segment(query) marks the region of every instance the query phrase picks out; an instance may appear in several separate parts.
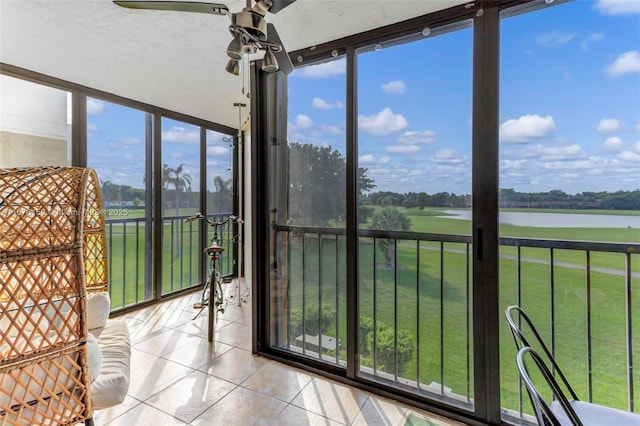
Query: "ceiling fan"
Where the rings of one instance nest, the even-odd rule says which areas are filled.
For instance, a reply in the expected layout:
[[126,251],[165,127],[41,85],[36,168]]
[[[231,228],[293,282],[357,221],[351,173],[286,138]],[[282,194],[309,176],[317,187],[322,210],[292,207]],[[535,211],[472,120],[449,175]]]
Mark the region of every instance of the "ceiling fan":
[[146,9],[206,13],[217,15],[228,15],[231,21],[229,30],[233,37],[226,51],[230,59],[226,66],[226,71],[239,76],[242,58],[246,54],[252,54],[260,50],[265,51],[262,67],[263,71],[268,72],[281,71],[287,75],[293,71],[293,65],[273,24],[269,23],[264,19],[267,12],[275,14],[296,1],[297,0],[255,0],[255,5],[252,6],[252,0],[248,0],[245,8],[236,13],[231,13],[225,4],[184,1],[136,1],[114,0],[115,5],[133,9]]

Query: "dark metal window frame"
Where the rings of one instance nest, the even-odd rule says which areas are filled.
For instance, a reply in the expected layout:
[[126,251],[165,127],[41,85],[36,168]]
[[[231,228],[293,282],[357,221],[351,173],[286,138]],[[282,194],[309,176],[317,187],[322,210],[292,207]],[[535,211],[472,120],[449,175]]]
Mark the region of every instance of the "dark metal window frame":
[[[233,128],[116,95],[5,63],[0,63],[0,74],[69,92],[72,97],[72,116],[71,133],[72,165],[82,167],[87,166],[87,125],[86,106],[87,96],[147,113],[145,123],[146,132],[145,148],[148,159],[145,172],[148,176],[155,170],[162,170],[161,149],[161,121],[163,117],[200,127],[200,162],[201,176],[200,185],[202,189],[200,202],[203,213],[206,213],[206,166],[206,136],[206,131],[210,130],[233,137],[234,152],[233,157],[233,207],[237,210],[238,204],[237,199],[242,189],[238,187],[237,171],[238,157],[238,130]],[[125,313],[192,290],[191,288],[162,296],[162,226],[158,226],[162,219],[162,209],[160,203],[153,201],[161,199],[162,177],[159,172],[154,174],[152,184],[149,178],[147,186],[153,187],[153,191],[147,191],[147,204],[152,206],[146,220],[151,219],[152,227],[149,244],[152,250],[146,254],[148,265],[145,281],[145,293],[153,295],[151,300],[124,307],[112,313],[117,314]],[[201,225],[199,245],[201,251],[207,243],[207,229]],[[204,262],[201,262],[199,281],[206,275]],[[234,253],[234,264],[237,264],[237,249]]]
[[427,400],[405,392],[370,382],[358,376],[358,354],[355,345],[348,345],[346,369],[302,357],[270,346],[270,277],[274,254],[271,250],[274,227],[269,210],[270,191],[275,189],[269,187],[270,146],[287,139],[281,127],[287,118],[286,76],[266,76],[255,63],[252,70],[253,93],[252,108],[252,156],[254,164],[252,215],[255,219],[252,231],[255,247],[253,263],[254,352],[310,369],[338,380],[473,424],[501,424],[499,331],[500,317],[499,306],[498,223],[499,165],[498,160],[500,33],[500,11],[518,6],[517,14],[548,6],[540,0],[498,0],[469,3],[393,25],[290,53],[295,62],[302,65],[330,60],[335,54],[346,55],[347,65],[346,83],[347,195],[346,240],[349,253],[347,264],[347,340],[357,342],[358,298],[357,161],[357,50],[378,42],[390,44],[418,39],[423,28],[435,28],[473,18],[473,129],[472,133],[473,243],[473,317],[474,406],[471,412],[439,400]]

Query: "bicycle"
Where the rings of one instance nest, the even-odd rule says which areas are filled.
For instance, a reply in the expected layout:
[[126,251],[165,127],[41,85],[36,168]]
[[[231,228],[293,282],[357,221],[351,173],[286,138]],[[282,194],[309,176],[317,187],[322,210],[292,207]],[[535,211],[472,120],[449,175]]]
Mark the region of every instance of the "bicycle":
[[[205,308],[209,308],[208,340],[211,342],[213,339],[214,326],[217,319],[218,313],[224,314],[227,302],[223,287],[224,279],[218,270],[218,261],[225,249],[219,245],[220,241],[218,228],[228,223],[242,223],[236,216],[231,215],[221,221],[212,220],[198,212],[197,214],[186,218],[184,222],[191,222],[197,220],[201,220],[206,221],[209,226],[213,227],[214,232],[210,240],[209,246],[204,249],[204,255],[208,257],[209,265],[207,276],[199,301],[193,304],[193,308],[198,310],[193,319],[197,318]],[[210,291],[213,285],[214,291]]]

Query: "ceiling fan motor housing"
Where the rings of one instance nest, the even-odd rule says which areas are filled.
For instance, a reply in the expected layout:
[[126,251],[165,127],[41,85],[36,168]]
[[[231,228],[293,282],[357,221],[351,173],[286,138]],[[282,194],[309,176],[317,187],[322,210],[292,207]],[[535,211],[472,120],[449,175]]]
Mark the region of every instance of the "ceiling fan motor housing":
[[236,25],[247,31],[250,35],[254,36],[259,40],[264,42],[267,38],[267,22],[261,14],[250,9],[248,11],[246,8],[242,11],[232,15],[232,25]]

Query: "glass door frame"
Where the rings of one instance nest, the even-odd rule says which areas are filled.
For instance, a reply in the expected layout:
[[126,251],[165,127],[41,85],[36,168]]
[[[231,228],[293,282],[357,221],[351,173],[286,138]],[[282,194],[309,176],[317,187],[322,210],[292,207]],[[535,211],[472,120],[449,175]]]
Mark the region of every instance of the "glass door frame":
[[[298,356],[270,345],[271,310],[269,285],[275,258],[273,224],[270,216],[269,201],[277,187],[269,185],[271,175],[284,172],[281,167],[274,167],[272,146],[286,142],[287,104],[286,75],[262,73],[258,62],[252,65],[252,157],[254,173],[252,177],[252,204],[254,253],[253,264],[253,352],[297,364],[356,386],[391,396],[421,407],[472,423],[501,424],[499,357],[499,268],[498,211],[499,179],[498,173],[499,85],[499,56],[500,10],[533,1],[529,0],[511,0],[449,9],[444,13],[437,13],[396,25],[394,34],[386,34],[389,39],[407,35],[413,30],[425,28],[425,21],[436,20],[437,26],[473,18],[473,85],[472,140],[473,294],[473,376],[474,411],[467,411],[443,400],[427,399],[368,381],[358,375],[358,348],[352,344],[347,346],[347,367],[343,368]],[[369,33],[294,53],[294,57],[302,56],[305,63],[330,59],[336,53],[346,55],[346,72],[347,208],[346,232],[347,250],[347,342],[357,342],[358,323],[358,268],[357,171],[358,167],[357,48],[385,38],[380,36],[382,29]]]

